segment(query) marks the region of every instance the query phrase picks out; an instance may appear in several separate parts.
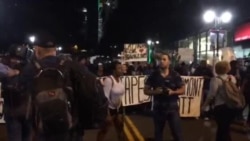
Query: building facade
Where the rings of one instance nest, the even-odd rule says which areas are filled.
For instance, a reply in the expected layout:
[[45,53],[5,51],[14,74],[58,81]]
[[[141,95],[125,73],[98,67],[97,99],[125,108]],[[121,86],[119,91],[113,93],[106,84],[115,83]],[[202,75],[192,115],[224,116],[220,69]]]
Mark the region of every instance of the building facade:
[[196,62],[196,63],[202,60],[208,60],[208,62],[214,59],[215,58],[221,59],[223,55],[221,50],[224,48],[228,47],[232,47],[232,32],[224,30],[220,30],[218,34],[215,30],[210,30],[206,32],[202,32],[196,35],[188,37],[188,38],[181,40],[180,39],[177,43],[177,47],[180,48],[188,48],[193,50],[194,54],[193,53],[194,58],[194,62]]

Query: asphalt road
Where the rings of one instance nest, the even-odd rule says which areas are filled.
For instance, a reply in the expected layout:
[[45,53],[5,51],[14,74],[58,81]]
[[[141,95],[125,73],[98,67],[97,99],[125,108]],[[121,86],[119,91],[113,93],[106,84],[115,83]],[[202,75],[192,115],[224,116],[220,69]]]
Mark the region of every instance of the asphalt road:
[[[154,140],[153,135],[153,131],[154,129],[152,120],[150,116],[136,115],[133,115],[129,116],[125,116],[124,121],[125,119],[124,133],[125,131],[126,140],[131,141],[152,141]],[[204,122],[203,120],[191,119],[182,119],[182,124],[184,135],[186,141],[214,141],[214,138],[216,129],[215,125],[211,122]],[[243,133],[243,129],[244,129],[241,124],[234,124],[232,128],[232,135],[233,141],[248,141],[246,133]],[[95,141],[97,131],[95,130],[91,130],[93,131],[86,131],[86,133],[84,137],[84,141]],[[7,141],[6,132],[4,125],[3,123],[1,126],[0,124],[0,141]],[[117,141],[116,136],[114,129],[111,129],[107,136],[106,141]],[[172,138],[170,134],[168,126],[166,124],[166,126],[164,134],[165,141],[172,141]],[[207,124],[211,126],[203,126]]]

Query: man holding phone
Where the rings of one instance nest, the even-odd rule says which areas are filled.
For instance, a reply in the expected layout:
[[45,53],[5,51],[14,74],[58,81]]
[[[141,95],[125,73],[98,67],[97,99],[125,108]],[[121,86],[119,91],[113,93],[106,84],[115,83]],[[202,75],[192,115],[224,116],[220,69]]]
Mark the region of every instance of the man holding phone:
[[184,141],[181,128],[179,110],[178,102],[179,98],[178,96],[184,94],[185,92],[185,87],[184,83],[182,79],[178,73],[169,68],[170,64],[170,58],[168,54],[164,53],[161,54],[159,65],[159,69],[153,72],[148,78],[145,84],[144,92],[146,95],[153,96],[153,110],[155,131],[154,132],[155,137],[155,141],[163,141],[163,134],[164,128],[166,121],[168,121],[172,135],[173,136],[175,141]]

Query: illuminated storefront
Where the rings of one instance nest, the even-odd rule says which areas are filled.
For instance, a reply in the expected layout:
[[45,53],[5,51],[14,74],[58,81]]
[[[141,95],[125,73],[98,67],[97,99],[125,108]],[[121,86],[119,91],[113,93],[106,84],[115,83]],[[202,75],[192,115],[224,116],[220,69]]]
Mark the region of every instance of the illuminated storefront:
[[[214,57],[217,56],[217,51],[216,47],[217,39],[217,35],[212,31],[207,31],[209,32],[204,32],[196,36],[190,37],[183,40],[178,41],[178,48],[189,48],[194,50],[194,61],[207,60],[209,61],[207,62],[211,62]],[[221,31],[221,32],[219,35],[219,48],[222,48],[227,47],[227,32],[225,31]],[[219,60],[222,56],[222,53],[220,49],[218,52],[218,56]]]
[[236,28],[234,36],[234,41],[236,45],[235,47],[234,45],[234,52],[237,58],[249,58],[250,56],[250,22],[245,22],[247,23],[242,24]]

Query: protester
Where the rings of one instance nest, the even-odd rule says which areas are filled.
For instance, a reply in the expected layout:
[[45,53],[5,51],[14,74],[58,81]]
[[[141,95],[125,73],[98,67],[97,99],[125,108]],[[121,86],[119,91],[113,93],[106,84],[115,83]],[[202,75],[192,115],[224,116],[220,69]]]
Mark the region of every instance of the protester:
[[19,82],[19,73],[23,68],[23,64],[20,63],[21,61],[19,57],[21,57],[16,55],[12,54],[9,57],[8,66],[6,66],[2,64],[0,66],[1,71],[3,74],[3,76],[1,80],[2,85],[1,90],[2,88],[2,93],[4,100],[3,110],[4,114],[4,119],[6,123],[6,126],[8,138],[9,141],[31,141],[31,126],[32,126],[30,118],[26,118],[26,111],[28,99],[28,94],[24,92],[21,92],[19,86],[18,88]]
[[246,101],[246,107],[248,108],[248,112],[246,120],[246,124],[249,128],[250,124],[250,107],[249,109],[250,105],[250,88],[249,90],[250,86],[250,65],[247,69],[246,74],[243,80],[243,83],[241,87],[241,90],[245,97]]
[[214,109],[214,113],[215,119],[217,126],[216,141],[231,141],[230,130],[230,126],[236,116],[240,114],[240,111],[235,108],[229,108],[227,105],[229,101],[225,98],[226,92],[223,86],[225,82],[222,81],[230,81],[236,84],[236,80],[234,76],[226,74],[230,71],[230,66],[228,62],[224,61],[223,61],[216,63],[215,68],[216,74],[219,75],[211,79],[210,86],[208,96],[202,108],[205,111],[208,105],[209,105],[212,101],[215,108]]
[[177,96],[184,94],[185,92],[185,87],[184,83],[182,79],[178,73],[169,68],[170,64],[170,58],[168,54],[164,53],[162,53],[159,66],[160,68],[152,73],[148,78],[145,84],[144,92],[146,95],[153,96],[153,109],[154,127],[155,127],[154,131],[155,141],[163,141],[163,132],[166,121],[168,121],[172,135],[173,136],[175,141],[184,141],[184,139],[181,127],[181,118],[180,120],[178,101],[179,97]]
[[240,70],[238,61],[234,60],[230,62],[230,64],[231,70],[227,73],[230,75],[234,76],[236,79],[236,83],[239,88],[242,84],[242,79],[244,74],[245,73]]
[[[59,59],[56,55],[56,51],[55,40],[53,36],[48,32],[42,31],[36,35],[37,39],[37,42],[35,42],[35,50],[36,60],[26,66],[22,72],[20,77],[20,85],[22,83],[23,91],[27,91],[31,94],[32,101],[30,104],[29,112],[34,111],[32,118],[34,125],[33,130],[35,133],[35,140],[48,141],[53,141],[57,140],[63,141],[67,141],[73,137],[69,136],[77,129],[77,134],[81,129],[75,127],[80,124],[78,118],[77,102],[79,94],[84,95],[88,94],[81,91],[81,72],[79,67],[71,61],[65,62]],[[60,100],[56,101],[51,101],[43,106],[39,106],[38,101],[44,101],[38,97],[42,93],[38,93],[48,89],[54,87],[54,85],[57,89],[59,85],[66,88],[61,88],[64,90],[69,90],[67,91],[54,91],[48,92],[48,94],[52,96],[65,93],[65,97],[67,102],[64,108],[59,110],[67,110],[62,113],[58,111],[54,113],[50,111],[55,110],[60,107]],[[54,79],[54,76],[58,74],[57,71],[60,74],[62,81],[53,83],[46,81],[50,79],[48,78]],[[41,111],[41,108],[47,108],[43,111]],[[50,116],[44,117],[47,113]],[[70,86],[72,89],[72,94],[70,91]],[[55,81],[59,80],[58,76]],[[65,107],[69,107],[68,111]],[[55,119],[56,116],[60,116]],[[59,117],[62,120],[58,120]],[[44,81],[42,84],[42,79]],[[53,72],[53,74],[49,72]],[[65,114],[69,116],[63,115]]]
[[127,71],[128,69],[126,65],[127,64],[122,64],[122,68],[123,74],[125,77],[127,75]]
[[110,128],[113,123],[114,125],[118,136],[118,140],[121,141],[123,138],[123,125],[122,110],[121,105],[122,107],[122,96],[123,96],[125,92],[125,88],[120,78],[123,74],[122,67],[121,63],[114,61],[116,62],[112,62],[110,66],[111,74],[110,76],[106,77],[103,84],[104,86],[104,91],[107,98],[109,99],[108,116],[103,126],[98,133],[97,137],[97,141],[104,141],[105,139],[105,137]]
[[[206,60],[202,60],[200,63],[200,64],[196,69],[193,75],[196,76],[202,76],[204,79],[203,90],[202,99],[201,103],[202,102],[203,104],[206,99],[208,94],[209,89],[209,85],[210,81],[213,76],[213,71],[208,65]],[[209,118],[211,115],[211,107],[209,107],[210,109],[210,111],[208,111],[202,115],[205,120],[209,120]]]
[[105,72],[104,67],[102,63],[98,63],[98,65],[97,69],[96,74],[98,77],[102,77],[105,76]]

